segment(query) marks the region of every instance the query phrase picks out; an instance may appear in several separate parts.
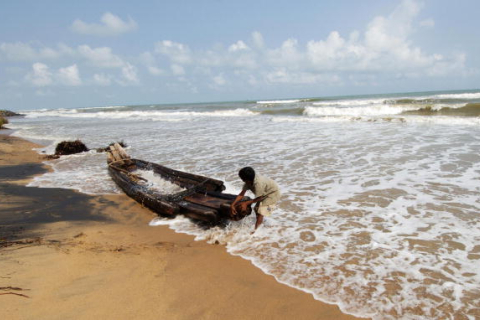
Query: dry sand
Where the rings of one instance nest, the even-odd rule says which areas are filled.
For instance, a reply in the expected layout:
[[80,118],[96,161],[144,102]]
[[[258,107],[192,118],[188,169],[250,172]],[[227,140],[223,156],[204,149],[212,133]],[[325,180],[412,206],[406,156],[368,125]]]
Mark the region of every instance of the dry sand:
[[166,227],[149,227],[148,222],[156,215],[124,195],[91,196],[64,189],[44,189],[24,186],[32,177],[48,170],[30,142],[0,133],[0,319],[302,319],[355,319],[340,312],[338,307],[314,300],[312,296],[279,283],[243,259],[229,255],[223,246],[194,241],[193,237],[176,233]]

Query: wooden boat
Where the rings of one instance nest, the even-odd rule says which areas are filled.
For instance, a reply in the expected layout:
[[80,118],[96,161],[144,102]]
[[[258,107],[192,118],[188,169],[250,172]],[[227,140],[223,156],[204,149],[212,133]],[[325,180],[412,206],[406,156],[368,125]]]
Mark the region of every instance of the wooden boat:
[[[236,216],[231,215],[230,205],[236,197],[236,195],[224,193],[225,187],[222,181],[202,176],[171,169],[161,165],[137,159],[130,158],[119,144],[113,144],[107,154],[107,160],[109,173],[118,186],[129,196],[158,214],[165,217],[174,217],[178,214],[182,214],[192,219],[206,222],[211,225],[215,225],[227,220],[240,220],[251,213],[250,205],[246,212],[238,212]],[[147,170],[186,190],[172,194],[163,194],[149,185],[146,180],[134,172],[137,170]],[[243,200],[250,200],[246,196]]]

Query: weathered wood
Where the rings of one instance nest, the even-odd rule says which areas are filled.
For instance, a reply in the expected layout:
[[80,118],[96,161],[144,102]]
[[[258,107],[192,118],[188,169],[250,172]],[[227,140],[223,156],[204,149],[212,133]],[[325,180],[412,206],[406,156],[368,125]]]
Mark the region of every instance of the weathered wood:
[[121,161],[122,159],[120,155],[114,146],[110,146],[110,152],[112,155],[115,161]]
[[137,166],[142,169],[147,170],[152,170],[163,178],[176,184],[183,188],[190,188],[202,183],[205,191],[215,191],[220,192],[226,189],[225,188],[223,181],[202,176],[188,173],[176,170],[163,166],[153,163],[148,162],[141,160],[135,159]]
[[130,157],[121,146],[119,143],[114,143],[114,146],[121,158],[122,159],[130,159]]
[[109,164],[115,162],[115,159],[112,153],[110,151],[108,152],[107,153],[107,163]]
[[218,210],[222,204],[227,203],[231,203],[231,201],[224,199],[215,198],[215,197],[203,194],[197,193],[194,194],[186,197],[184,199],[189,202],[201,205],[206,207],[213,208]]
[[149,181],[148,180],[133,173],[127,170],[117,167],[113,166],[115,165],[109,165],[116,169],[117,170],[124,173],[130,177],[135,183],[139,181],[137,180],[147,181]]

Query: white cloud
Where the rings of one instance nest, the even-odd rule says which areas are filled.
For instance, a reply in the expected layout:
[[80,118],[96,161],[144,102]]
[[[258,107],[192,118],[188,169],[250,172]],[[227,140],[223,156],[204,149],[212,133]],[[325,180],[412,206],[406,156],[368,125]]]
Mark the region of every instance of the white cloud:
[[256,31],[252,33],[252,37],[253,41],[254,44],[257,49],[263,49],[264,47],[265,46],[263,37],[261,33],[257,31]]
[[[40,87],[57,85],[72,86],[79,86],[83,84],[79,70],[81,66],[83,71],[91,79],[90,84],[103,86],[112,84],[113,75],[106,76],[105,74],[95,69],[117,69],[118,71],[116,83],[123,86],[130,85],[135,85],[140,82],[137,68],[132,64],[124,60],[119,56],[113,53],[111,48],[107,47],[103,47],[93,48],[88,45],[82,45],[74,49],[62,44],[58,45],[55,49],[49,48],[36,48],[28,44],[20,43],[4,43],[0,45],[0,59],[6,59],[14,61],[26,61],[34,59],[49,59],[49,64],[38,61],[31,65],[31,70],[22,79],[33,86]],[[153,65],[149,67],[149,73],[157,75],[163,73],[162,70]],[[72,61],[68,67],[58,66],[67,58]],[[21,72],[21,74],[25,74],[22,68],[18,68]]]
[[124,66],[125,62],[118,56],[113,54],[111,48],[107,47],[101,47],[92,49],[89,45],[80,45],[78,49],[79,54],[84,57],[88,61],[95,66],[105,68],[120,68]]
[[282,66],[287,65],[291,68],[297,68],[300,63],[305,60],[305,55],[299,52],[298,45],[298,41],[295,39],[288,39],[282,43],[280,48],[267,51],[267,58],[271,65],[276,66]]
[[107,11],[101,18],[101,23],[86,23],[79,19],[75,20],[70,28],[75,32],[81,34],[99,36],[116,36],[125,33],[130,32],[137,29],[137,24],[133,19],[129,18],[128,21],[124,21],[117,16]]
[[276,84],[297,84],[308,85],[321,83],[324,84],[338,84],[341,82],[341,78],[337,75],[325,74],[318,74],[305,71],[291,71],[284,67],[282,67],[274,70],[265,74],[264,78],[267,83]]
[[51,85],[53,82],[52,75],[53,77],[52,73],[47,65],[42,63],[34,63],[32,66],[32,71],[26,75],[26,80],[35,86],[41,87]]
[[[403,77],[415,77],[420,74],[438,76],[454,70],[451,66],[462,67],[465,59],[459,56],[447,58],[436,53],[429,54],[412,44],[411,36],[419,25],[416,20],[422,7],[421,3],[413,0],[403,0],[390,15],[374,17],[363,31],[353,30],[346,38],[337,31],[333,31],[324,39],[309,41],[303,45],[293,38],[287,39],[278,48],[268,48],[261,33],[257,31],[252,33],[250,43],[239,40],[228,47],[216,46],[209,50],[191,50],[187,45],[166,40],[156,44],[155,53],[164,55],[170,60],[172,75],[185,77],[189,67],[195,72],[188,72],[191,77],[198,75],[198,70],[204,70],[204,75],[219,74],[217,85],[225,86],[236,81],[258,85],[261,80],[269,84],[279,83],[308,84],[323,83],[327,81],[339,84],[348,81],[360,84],[373,79],[377,80],[380,75],[386,76],[399,75]],[[360,74],[375,76],[350,81],[347,75]],[[228,82],[221,81],[228,78]]]
[[121,71],[123,78],[123,80],[119,82],[123,85],[134,84],[138,84],[139,82],[138,76],[137,73],[137,68],[129,63],[127,63],[122,67]]
[[62,84],[72,86],[78,86],[82,84],[80,77],[78,68],[76,64],[75,64],[65,68],[60,68],[58,72],[58,81]]
[[[317,72],[334,71],[340,72],[347,71],[354,72],[358,71],[376,73],[400,72],[410,76],[416,72],[423,72],[428,74],[432,69],[436,70],[446,67],[445,63],[458,65],[458,61],[443,61],[443,56],[436,54],[426,54],[421,48],[413,46],[410,40],[410,36],[414,32],[413,23],[421,8],[421,4],[411,0],[404,0],[394,11],[391,15],[375,17],[368,25],[363,35],[357,31],[352,32],[349,38],[345,39],[336,31],[332,31],[325,40],[309,41],[306,47],[306,59]],[[279,51],[271,63],[277,65],[281,61],[287,66],[293,55],[288,56],[280,49],[276,49]],[[309,66],[305,63],[299,67],[306,69]],[[301,54],[296,61],[303,61]]]
[[78,68],[76,64],[63,68],[59,68],[57,72],[52,72],[49,67],[45,64],[41,63],[34,63],[32,66],[32,71],[25,76],[25,80],[34,86],[39,87],[44,87],[53,85],[57,85],[78,86],[82,84],[79,74]]
[[[138,69],[130,63],[125,61],[117,55],[113,54],[111,48],[107,47],[92,48],[86,44],[78,47],[79,54],[87,60],[93,66],[101,68],[112,68],[119,69],[121,74],[121,78],[117,79],[117,83],[123,86],[138,84],[140,81],[138,77]],[[111,78],[102,76],[102,74],[94,74],[94,83],[102,86],[111,84]]]
[[171,59],[174,63],[181,64],[187,64],[191,63],[193,59],[192,60],[191,53],[189,47],[183,44],[174,42],[169,40],[163,40],[165,41],[158,42],[155,47],[155,52],[161,54],[165,55]]
[[245,50],[249,50],[250,48],[242,41],[240,40],[230,46],[228,50],[228,51],[233,52]]
[[[228,45],[217,44],[207,49],[196,50],[185,44],[169,40],[156,42],[152,51],[142,53],[130,62],[123,56],[114,53],[110,47],[95,47],[85,44],[72,49],[65,45],[46,47],[21,42],[0,44],[0,60],[36,62],[24,80],[39,88],[51,85],[82,85],[79,69],[90,84],[105,86],[114,84],[127,85],[136,85],[140,83],[138,64],[143,76],[158,76],[175,78],[169,85],[177,84],[179,88],[205,86],[216,89],[227,88],[234,84],[249,85],[259,87],[263,84],[299,84],[303,85],[328,84],[342,85],[346,83],[354,85],[368,85],[376,84],[387,78],[401,79],[427,77],[443,77],[449,74],[461,74],[465,72],[466,56],[460,52],[454,55],[427,51],[412,41],[417,28],[435,26],[433,19],[419,20],[419,15],[422,5],[418,0],[402,0],[391,14],[374,17],[365,27],[346,34],[333,30],[324,38],[318,38],[302,43],[294,38],[287,39],[275,47],[268,47],[261,33],[255,30],[246,40],[236,40]],[[90,30],[111,29],[120,30],[122,25],[131,25],[112,15],[107,16],[100,25],[78,24]],[[59,69],[58,63],[70,66]],[[49,67],[43,63],[47,58]],[[76,60],[66,62],[66,58]]]
[[59,44],[56,49],[50,48],[48,47],[34,48],[31,44],[19,42],[13,43],[0,43],[0,60],[17,61],[28,61],[51,60],[59,58],[65,55],[73,55],[73,50],[69,47],[63,44]]
[[149,73],[155,76],[161,75],[165,75],[165,71],[157,67],[156,60],[154,56],[149,52],[144,53],[140,55],[140,60],[146,67]]

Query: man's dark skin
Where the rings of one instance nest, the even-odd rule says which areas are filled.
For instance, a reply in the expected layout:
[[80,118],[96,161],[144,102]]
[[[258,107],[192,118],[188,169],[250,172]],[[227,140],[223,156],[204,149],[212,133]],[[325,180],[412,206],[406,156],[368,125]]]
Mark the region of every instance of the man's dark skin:
[[[244,196],[247,190],[245,188],[235,199],[232,203],[231,205],[231,209],[232,215],[236,215],[237,211],[244,212],[246,211],[248,206],[252,205],[253,203],[257,203],[256,208],[257,210],[258,204],[258,203],[262,201],[267,197],[265,196],[261,196],[256,198],[252,200],[244,201],[239,202]],[[252,235],[259,226],[260,226],[263,221],[264,217],[255,210],[256,216],[256,222],[254,232],[253,230]],[[249,189],[253,186],[253,181],[250,181],[242,179],[242,181],[246,184]]]

